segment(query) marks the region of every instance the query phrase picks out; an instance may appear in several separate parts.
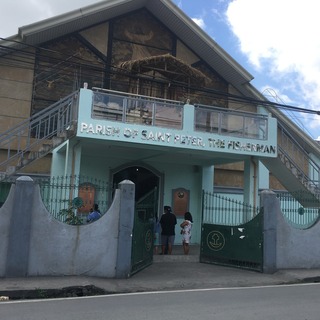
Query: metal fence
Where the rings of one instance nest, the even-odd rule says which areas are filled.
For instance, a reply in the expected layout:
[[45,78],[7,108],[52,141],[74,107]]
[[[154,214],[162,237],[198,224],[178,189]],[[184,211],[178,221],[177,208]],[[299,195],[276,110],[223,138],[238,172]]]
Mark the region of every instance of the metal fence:
[[202,219],[203,223],[204,223],[235,226],[240,225],[249,221],[253,219],[259,212],[259,208],[245,203],[241,201],[219,195],[209,192],[203,191]]
[[[309,208],[304,207],[296,200],[295,195],[285,192],[280,192],[276,194],[278,199],[279,199],[282,213],[290,225],[296,228],[305,229],[309,228],[315,224],[319,220],[320,214],[320,208]],[[300,191],[299,197],[303,197],[303,196]]]
[[85,218],[94,204],[98,204],[100,210],[102,214],[106,212],[109,206],[109,187],[108,182],[87,176],[78,176],[70,175],[68,176],[60,176],[43,179],[38,180],[42,200],[49,212],[58,220],[65,222],[67,218],[67,213],[73,212],[72,213],[81,220],[85,220]]
[[11,187],[11,183],[6,181],[7,182],[0,182],[0,208],[3,205],[6,200],[9,193]]

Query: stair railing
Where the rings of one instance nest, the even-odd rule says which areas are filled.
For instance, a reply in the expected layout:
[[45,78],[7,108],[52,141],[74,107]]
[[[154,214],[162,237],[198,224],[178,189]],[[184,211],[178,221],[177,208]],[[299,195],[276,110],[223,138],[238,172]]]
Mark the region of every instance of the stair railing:
[[4,172],[8,175],[10,174],[7,169],[9,165],[21,167],[23,166],[23,162],[28,154],[29,158],[31,153],[36,152],[38,158],[46,154],[48,150],[42,150],[41,154],[39,154],[39,147],[42,147],[46,142],[51,146],[53,142],[50,140],[63,132],[72,128],[75,124],[77,119],[78,103],[78,91],[71,94],[39,112],[15,126],[0,134],[0,149],[7,151],[7,156],[5,160],[0,163],[0,171]]
[[[278,140],[278,156],[280,159],[286,166],[300,181],[307,189],[313,193],[319,194],[320,188],[319,190],[320,169],[319,165],[315,162],[305,150],[290,134],[283,126],[279,125],[281,131],[281,135]],[[294,159],[294,153],[299,160],[300,165],[296,162],[298,161]]]

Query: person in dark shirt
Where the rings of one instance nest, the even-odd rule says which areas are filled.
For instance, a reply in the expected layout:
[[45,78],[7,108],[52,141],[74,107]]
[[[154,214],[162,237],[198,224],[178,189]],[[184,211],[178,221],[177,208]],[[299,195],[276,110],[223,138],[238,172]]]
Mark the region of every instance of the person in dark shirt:
[[160,221],[161,229],[161,244],[162,252],[159,254],[165,254],[165,250],[167,245],[168,245],[168,254],[172,254],[172,247],[174,243],[175,237],[175,225],[177,224],[177,220],[175,215],[173,214],[170,206],[164,206],[164,213],[161,217]]

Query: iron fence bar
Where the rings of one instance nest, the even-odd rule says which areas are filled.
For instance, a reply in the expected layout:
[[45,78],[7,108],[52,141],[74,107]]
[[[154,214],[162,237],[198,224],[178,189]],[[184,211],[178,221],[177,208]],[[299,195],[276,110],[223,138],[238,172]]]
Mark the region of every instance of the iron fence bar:
[[[48,211],[57,219],[61,221],[64,221],[66,217],[61,215],[62,209],[69,209],[74,206],[73,201],[75,198],[79,197],[79,190],[82,185],[92,185],[96,192],[94,202],[99,204],[100,209],[105,212],[107,208],[108,203],[106,199],[109,192],[109,187],[108,182],[98,179],[86,176],[70,175],[58,176],[49,178],[39,179],[35,182],[39,184],[41,197]],[[75,216],[79,210],[74,207]],[[82,198],[84,206],[86,204],[85,199]]]
[[[317,207],[311,208],[313,207],[306,207],[302,206],[300,202],[296,200],[295,196],[289,193],[285,192],[279,192],[275,194],[279,200],[282,213],[285,218],[290,225],[297,228],[302,229],[306,229],[310,227],[319,221],[320,217],[320,209]],[[307,192],[301,192],[301,196]]]
[[247,222],[251,220],[257,215],[259,211],[259,207],[254,206],[235,199],[229,198],[209,192],[203,191],[202,218],[203,223],[209,223],[227,225],[239,225],[243,223]]

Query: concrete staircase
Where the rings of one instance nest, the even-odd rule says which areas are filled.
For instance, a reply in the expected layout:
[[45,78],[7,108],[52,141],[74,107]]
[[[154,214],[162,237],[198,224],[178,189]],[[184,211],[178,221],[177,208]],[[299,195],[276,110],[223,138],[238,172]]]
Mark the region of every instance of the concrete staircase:
[[[320,170],[319,163],[314,160],[307,151],[305,147],[301,145],[303,141],[298,142],[283,125],[278,124],[278,158],[265,158],[260,160],[268,169],[280,182],[302,206],[312,208],[320,206]],[[310,153],[319,154],[319,150],[311,150]]]
[[78,91],[70,95],[22,122],[10,129],[0,134],[0,150],[5,152],[7,156],[0,164],[0,181],[5,180],[33,162],[47,155],[64,142],[74,136],[76,132],[77,122],[77,111],[78,103],[77,101]]
[[311,179],[309,177],[280,147],[278,147],[278,158],[273,158],[263,159],[262,162],[268,169],[292,195],[302,206],[311,208],[320,206],[320,190],[317,184]]

